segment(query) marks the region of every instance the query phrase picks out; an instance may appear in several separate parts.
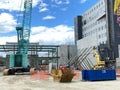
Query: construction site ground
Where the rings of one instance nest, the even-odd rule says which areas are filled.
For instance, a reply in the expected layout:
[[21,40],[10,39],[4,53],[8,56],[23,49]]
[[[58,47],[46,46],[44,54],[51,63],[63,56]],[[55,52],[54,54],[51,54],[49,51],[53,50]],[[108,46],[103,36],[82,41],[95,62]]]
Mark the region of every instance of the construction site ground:
[[78,75],[73,78],[72,82],[68,83],[62,83],[54,81],[52,77],[46,74],[45,76],[41,76],[43,75],[40,73],[33,75],[17,75],[7,76],[3,76],[1,72],[0,77],[0,90],[118,90],[120,89],[119,84],[120,86],[120,78],[117,78],[117,80],[107,81],[91,81],[93,82],[87,81],[82,81],[81,79],[81,75],[79,72],[77,73]]

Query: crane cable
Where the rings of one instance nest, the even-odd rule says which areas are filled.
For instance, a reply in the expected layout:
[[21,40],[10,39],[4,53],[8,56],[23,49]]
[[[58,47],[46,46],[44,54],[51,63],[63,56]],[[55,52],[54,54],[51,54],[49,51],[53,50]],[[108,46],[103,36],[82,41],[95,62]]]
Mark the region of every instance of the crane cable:
[[18,11],[17,20],[17,26],[18,26],[20,18],[21,12],[22,12],[22,8],[23,0],[21,0],[20,6],[20,10]]

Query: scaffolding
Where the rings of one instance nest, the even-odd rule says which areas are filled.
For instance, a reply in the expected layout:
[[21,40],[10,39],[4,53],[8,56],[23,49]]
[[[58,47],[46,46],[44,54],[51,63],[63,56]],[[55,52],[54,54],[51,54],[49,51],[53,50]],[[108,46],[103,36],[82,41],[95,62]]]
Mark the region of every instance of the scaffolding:
[[[58,60],[60,57],[58,55],[58,51],[59,45],[39,45],[39,43],[31,43],[29,44],[28,53],[28,59],[31,59],[29,60],[31,65],[34,66],[39,65],[37,64],[42,64],[42,60],[45,60],[47,63],[48,64],[51,62],[57,63],[57,68],[58,66]],[[5,52],[6,53],[6,57],[7,65],[8,65],[9,56],[11,53],[15,54],[18,50],[18,44],[16,43],[11,42],[7,42],[6,45],[0,45],[0,52]],[[40,55],[41,54],[43,55]]]

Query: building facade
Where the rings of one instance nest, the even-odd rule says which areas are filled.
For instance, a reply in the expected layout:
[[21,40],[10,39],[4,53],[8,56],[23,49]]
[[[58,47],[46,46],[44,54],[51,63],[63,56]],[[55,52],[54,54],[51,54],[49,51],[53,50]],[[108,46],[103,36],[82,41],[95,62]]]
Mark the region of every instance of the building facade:
[[58,59],[59,67],[60,65],[64,65],[68,64],[69,61],[77,55],[77,50],[75,45],[60,45],[60,47],[58,49],[58,56],[61,58]]
[[[78,16],[75,18],[75,24],[78,23],[79,25],[73,25],[75,26],[75,35],[78,35],[74,37],[76,41],[75,41],[77,45],[77,49],[79,53],[80,51],[80,50],[91,47],[97,47],[101,45],[106,45],[107,50],[108,48],[107,55],[108,56],[103,55],[101,56],[105,56],[106,59],[103,59],[107,61],[105,62],[108,62],[108,67],[110,67],[112,63],[112,66],[115,66],[116,58],[120,57],[119,56],[119,50],[118,45],[120,45],[120,27],[118,23],[117,22],[117,15],[114,14],[114,1],[116,0],[99,0],[99,2],[97,3],[84,13],[80,16]],[[92,56],[91,60],[95,59],[95,58],[92,54],[93,58]],[[76,21],[76,18],[80,17],[82,18],[78,20],[78,18]],[[82,38],[77,38],[80,37]],[[76,27],[77,26],[77,29]]]
[[[75,33],[79,33],[74,35],[78,35],[74,37],[82,37],[77,39],[75,39],[78,45],[77,44],[78,48],[80,49],[79,47],[84,48],[88,47],[89,46],[96,46],[101,44],[105,44],[107,41],[107,30],[106,32],[107,27],[106,23],[107,23],[106,17],[105,4],[104,0],[100,0],[97,4],[92,7],[83,14],[81,16],[77,16],[75,19],[75,22],[78,22],[79,24],[77,28],[75,28]],[[76,20],[77,17],[78,19],[78,17],[82,17],[83,18],[78,20],[80,21],[76,21],[79,19]],[[80,23],[81,21],[82,23],[82,24]]]

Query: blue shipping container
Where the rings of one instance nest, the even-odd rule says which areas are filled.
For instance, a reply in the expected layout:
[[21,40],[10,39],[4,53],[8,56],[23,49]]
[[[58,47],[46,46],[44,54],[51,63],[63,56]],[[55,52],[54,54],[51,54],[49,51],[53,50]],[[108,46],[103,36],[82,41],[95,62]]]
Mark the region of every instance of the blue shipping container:
[[106,80],[116,80],[116,70],[82,70],[82,80],[93,81]]

